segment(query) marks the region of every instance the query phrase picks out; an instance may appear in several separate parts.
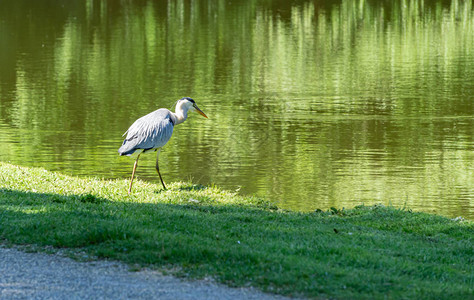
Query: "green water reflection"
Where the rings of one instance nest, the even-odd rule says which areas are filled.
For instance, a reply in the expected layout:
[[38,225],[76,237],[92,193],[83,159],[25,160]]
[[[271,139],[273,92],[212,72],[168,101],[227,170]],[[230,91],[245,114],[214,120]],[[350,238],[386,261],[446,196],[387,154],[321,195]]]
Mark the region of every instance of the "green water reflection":
[[[122,134],[135,119],[159,107],[171,108],[176,100],[185,96],[193,97],[210,118],[205,120],[195,115],[177,127],[173,137],[161,154],[161,168],[165,181],[191,180],[265,196],[287,208],[305,211],[333,206],[350,207],[360,204],[383,203],[474,219],[474,13],[471,1],[149,1],[49,1],[0,1],[0,160],[23,165],[40,166],[76,175],[95,175],[108,178],[129,177],[133,161],[117,155]],[[154,169],[154,155],[144,156],[137,175],[143,179],[157,180]]]

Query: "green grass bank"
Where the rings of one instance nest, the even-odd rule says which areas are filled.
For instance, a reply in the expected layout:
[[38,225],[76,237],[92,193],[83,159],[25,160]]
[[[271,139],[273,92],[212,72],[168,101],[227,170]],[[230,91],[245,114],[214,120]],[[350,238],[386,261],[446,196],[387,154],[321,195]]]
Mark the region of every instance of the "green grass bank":
[[133,195],[127,195],[128,181],[73,177],[37,168],[28,168],[0,163],[0,238],[3,244],[32,245],[38,249],[57,248],[101,258],[119,260],[135,266],[152,266],[178,276],[193,278],[211,277],[230,286],[254,286],[268,292],[313,298],[358,299],[473,299],[474,275],[474,226],[472,222],[381,206],[359,207],[347,210],[334,209],[326,212],[302,213],[282,211],[264,200],[253,197],[244,197],[217,188],[183,183],[170,184],[169,190],[162,191],[160,186],[138,180],[134,184]]

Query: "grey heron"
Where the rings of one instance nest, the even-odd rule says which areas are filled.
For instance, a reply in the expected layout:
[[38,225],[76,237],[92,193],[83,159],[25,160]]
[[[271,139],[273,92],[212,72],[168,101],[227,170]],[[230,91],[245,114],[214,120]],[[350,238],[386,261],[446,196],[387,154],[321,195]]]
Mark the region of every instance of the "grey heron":
[[174,113],[167,109],[161,108],[146,115],[136,120],[123,135],[127,135],[122,145],[118,150],[119,154],[129,156],[135,152],[140,151],[136,159],[134,164],[128,193],[131,193],[134,176],[140,155],[142,153],[153,150],[158,150],[156,162],[156,169],[164,189],[166,188],[159,170],[159,166],[158,161],[161,148],[168,142],[172,135],[174,126],[183,122],[187,119],[187,115],[188,111],[195,111],[204,117],[209,118],[198,107],[193,99],[186,97],[177,101]]

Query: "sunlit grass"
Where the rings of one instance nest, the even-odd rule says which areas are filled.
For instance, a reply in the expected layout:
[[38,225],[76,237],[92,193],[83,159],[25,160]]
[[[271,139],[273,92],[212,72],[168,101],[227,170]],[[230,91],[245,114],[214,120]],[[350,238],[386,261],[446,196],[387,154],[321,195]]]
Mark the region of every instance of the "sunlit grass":
[[327,212],[301,213],[282,211],[263,199],[252,197],[243,197],[217,188],[185,183],[172,183],[166,192],[158,185],[137,180],[132,196],[127,195],[128,180],[107,181],[94,178],[76,178],[36,168],[26,168],[0,163],[0,237],[6,244],[34,245],[40,249],[46,247],[76,251],[100,258],[116,259],[137,266],[152,266],[179,276],[195,278],[209,277],[232,286],[254,286],[268,292],[297,296],[350,299],[359,298],[403,298],[468,299],[473,293],[474,228],[473,223],[383,206],[359,207],[348,210],[333,209]]

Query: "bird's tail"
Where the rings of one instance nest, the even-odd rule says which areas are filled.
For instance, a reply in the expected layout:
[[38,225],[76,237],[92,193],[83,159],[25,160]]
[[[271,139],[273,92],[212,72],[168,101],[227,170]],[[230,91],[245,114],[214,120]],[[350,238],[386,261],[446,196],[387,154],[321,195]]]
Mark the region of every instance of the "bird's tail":
[[126,141],[125,139],[122,145],[118,150],[118,152],[121,156],[125,155],[129,156],[133,154],[136,150],[134,147],[130,147],[130,144],[127,143],[127,139]]

